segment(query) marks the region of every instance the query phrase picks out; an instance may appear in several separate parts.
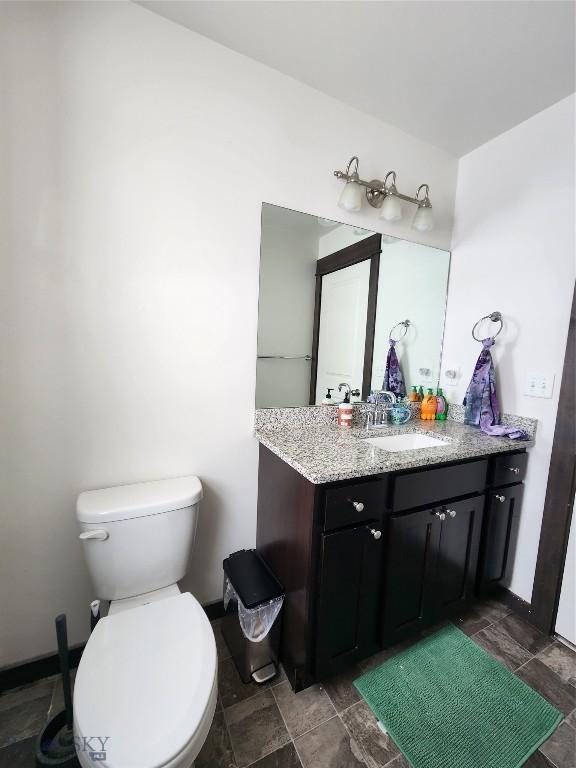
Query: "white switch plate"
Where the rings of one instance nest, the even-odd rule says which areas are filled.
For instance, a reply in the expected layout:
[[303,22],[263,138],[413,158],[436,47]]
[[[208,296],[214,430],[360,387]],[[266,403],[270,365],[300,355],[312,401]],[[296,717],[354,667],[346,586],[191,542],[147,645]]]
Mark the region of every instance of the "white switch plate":
[[531,397],[550,398],[552,397],[554,385],[555,375],[551,373],[546,374],[537,372],[529,372],[526,379],[524,394]]
[[443,387],[452,387],[457,386],[461,377],[461,370],[459,365],[451,365],[446,367],[443,371]]

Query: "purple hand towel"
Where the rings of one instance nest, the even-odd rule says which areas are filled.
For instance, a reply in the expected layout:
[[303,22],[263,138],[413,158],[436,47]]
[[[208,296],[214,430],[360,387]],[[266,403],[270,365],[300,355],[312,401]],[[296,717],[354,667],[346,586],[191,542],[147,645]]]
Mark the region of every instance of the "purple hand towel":
[[395,341],[390,338],[390,344],[387,356],[382,389],[393,393],[398,397],[404,397],[406,394],[406,389],[395,348]]
[[529,440],[529,436],[524,431],[517,428],[500,425],[500,411],[495,383],[495,371],[492,356],[490,350],[494,343],[494,337],[482,340],[483,348],[476,363],[474,371],[463,402],[465,409],[464,422],[469,425],[479,426],[484,433],[494,436],[506,436],[513,439]]

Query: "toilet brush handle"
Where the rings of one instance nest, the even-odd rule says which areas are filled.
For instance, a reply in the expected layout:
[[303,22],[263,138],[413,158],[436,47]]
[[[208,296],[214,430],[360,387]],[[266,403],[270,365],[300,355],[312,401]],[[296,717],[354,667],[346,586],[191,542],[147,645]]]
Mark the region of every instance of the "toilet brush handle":
[[62,679],[64,700],[66,713],[66,724],[68,729],[72,731],[73,725],[73,715],[69,665],[66,614],[61,614],[56,617],[55,621],[59,656]]

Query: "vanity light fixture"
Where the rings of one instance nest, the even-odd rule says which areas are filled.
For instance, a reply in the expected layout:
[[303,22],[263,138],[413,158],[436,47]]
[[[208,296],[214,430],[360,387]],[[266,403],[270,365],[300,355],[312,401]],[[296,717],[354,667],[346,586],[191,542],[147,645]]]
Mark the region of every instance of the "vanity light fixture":
[[[365,184],[359,180],[358,167],[359,161],[358,157],[353,156],[347,166],[345,174],[342,174],[341,178],[345,178],[347,183],[339,198],[338,205],[345,210],[353,212],[357,212],[361,209],[362,195],[361,185]],[[351,167],[355,162],[355,169],[350,173]]]
[[[392,171],[387,172],[383,182],[377,179],[367,182],[359,178],[359,159],[355,155],[349,162],[345,172],[337,170],[333,174],[339,179],[345,181],[346,185],[339,198],[338,205],[345,210],[355,212],[360,211],[362,195],[361,188],[365,188],[366,199],[372,207],[380,209],[380,217],[387,222],[393,222],[401,220],[403,213],[401,201],[406,201],[417,206],[417,210],[412,223],[412,228],[423,232],[432,230],[434,224],[432,207],[429,196],[429,186],[425,184],[420,185],[414,198],[398,192],[396,185],[396,173]],[[353,165],[355,170],[350,171]]]
[[[419,231],[429,231],[433,228],[434,224],[431,204],[429,198],[429,188],[427,184],[423,184],[418,189],[416,195],[416,200],[418,200],[418,207],[412,223],[413,228]],[[423,188],[425,190],[423,198],[420,198],[420,192]]]

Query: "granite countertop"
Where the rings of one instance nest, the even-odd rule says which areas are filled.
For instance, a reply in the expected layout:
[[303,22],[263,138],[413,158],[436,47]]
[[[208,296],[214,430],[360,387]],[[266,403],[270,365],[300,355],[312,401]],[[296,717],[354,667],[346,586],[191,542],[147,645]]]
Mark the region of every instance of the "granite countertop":
[[[534,439],[523,441],[500,437],[490,437],[476,428],[452,420],[428,422],[415,418],[401,426],[388,426],[368,431],[362,426],[338,427],[334,422],[321,424],[282,426],[260,424],[256,426],[255,435],[260,442],[315,485],[325,483],[485,456],[532,447],[535,443]],[[365,437],[377,437],[408,433],[419,433],[445,440],[448,445],[395,452],[386,451],[365,442]]]

